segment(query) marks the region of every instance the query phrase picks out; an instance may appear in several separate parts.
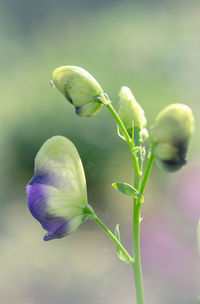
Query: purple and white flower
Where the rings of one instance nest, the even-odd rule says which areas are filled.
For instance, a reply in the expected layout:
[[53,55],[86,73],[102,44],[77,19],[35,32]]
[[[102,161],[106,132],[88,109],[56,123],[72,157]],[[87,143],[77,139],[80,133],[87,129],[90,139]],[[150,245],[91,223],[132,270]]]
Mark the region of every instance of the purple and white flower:
[[87,206],[87,193],[85,175],[81,160],[76,148],[72,142],[66,138],[61,136],[54,136],[45,142],[39,151],[35,159],[35,169],[33,177],[27,186],[27,190],[28,206],[31,213],[41,224],[47,233],[44,237],[44,241],[63,237],[78,229],[79,225],[85,220],[86,216],[83,209]]

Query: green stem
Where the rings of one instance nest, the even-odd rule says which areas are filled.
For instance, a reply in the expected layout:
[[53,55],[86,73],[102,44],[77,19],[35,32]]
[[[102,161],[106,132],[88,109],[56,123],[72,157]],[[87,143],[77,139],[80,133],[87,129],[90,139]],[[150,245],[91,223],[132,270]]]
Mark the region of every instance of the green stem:
[[124,135],[126,140],[130,147],[131,148],[133,148],[133,144],[132,140],[129,135],[125,127],[118,114],[113,107],[111,103],[112,102],[108,103],[107,102],[106,106],[111,113],[115,119],[120,128]]
[[134,255],[134,262],[132,265],[135,281],[136,293],[137,303],[140,304],[144,304],[144,300],[143,283],[141,266],[140,255],[140,205],[135,203],[134,204],[134,210],[133,229],[133,235]]
[[[134,142],[130,137],[124,125],[119,116],[115,110],[112,106],[110,102],[105,104],[115,119],[120,128],[124,135],[125,139],[129,145],[134,164],[134,187],[143,194],[153,161],[153,155],[152,153],[148,162],[142,183],[140,188],[140,178],[142,174],[142,158],[141,151],[139,151],[138,156],[134,150],[134,146],[140,146],[139,135],[139,129],[135,128],[134,137]],[[143,283],[141,266],[140,253],[140,214],[141,200],[137,198],[134,198],[133,215],[133,250],[134,258],[131,263],[132,265],[134,275],[136,291],[137,304],[144,304],[144,298]],[[103,223],[96,219],[97,222],[104,230],[114,241],[117,245],[116,240],[120,245],[120,243],[115,237],[107,228]]]
[[[140,256],[140,210],[141,204],[135,197],[134,201],[134,205],[133,224],[133,232],[134,258],[134,262],[132,265],[135,281],[136,291],[137,303],[140,304],[144,304],[143,282],[142,277],[141,263]],[[144,191],[149,175],[153,162],[154,158],[153,153],[151,153],[145,172],[141,185],[140,190],[140,194],[143,195]],[[137,172],[135,172],[135,188],[139,190],[139,184],[140,180],[137,174]]]
[[[139,149],[137,153],[136,151],[136,155],[139,168],[139,174],[141,177],[142,173],[142,168],[143,164],[142,153],[140,149]],[[135,127],[134,130],[134,140],[135,146],[136,146],[140,147],[141,143],[140,142],[140,129],[137,127]]]
[[[143,283],[141,266],[140,255],[140,205],[138,202],[138,198],[134,198],[133,211],[133,250],[134,262],[132,265],[135,281],[137,304],[144,304],[144,300]],[[137,169],[134,165],[134,186],[138,191],[140,188],[140,173],[139,175]],[[139,136],[135,136],[135,145],[138,146],[140,145],[139,138]],[[136,158],[135,154],[133,158]]]
[[[131,153],[134,165],[134,169],[136,173],[137,176],[141,176],[141,174],[139,166],[138,160],[136,156],[135,152],[132,148]],[[136,176],[135,177],[136,179]]]
[[149,175],[154,159],[154,156],[152,152],[149,158],[145,172],[141,185],[140,190],[140,194],[143,195],[144,191]]
[[[141,175],[137,159],[135,153],[134,148],[134,144],[127,131],[125,127],[118,114],[113,107],[111,103],[107,103],[106,106],[109,110],[115,119],[120,128],[124,135],[126,140],[129,145],[131,152],[132,157],[134,162],[134,167],[136,168],[138,176],[139,175]],[[139,141],[139,136],[138,139]]]
[[123,254],[131,264],[134,262],[133,258],[131,257],[123,246],[115,236],[107,227],[97,216],[96,214],[92,216],[92,217],[106,233],[115,243],[119,248]]

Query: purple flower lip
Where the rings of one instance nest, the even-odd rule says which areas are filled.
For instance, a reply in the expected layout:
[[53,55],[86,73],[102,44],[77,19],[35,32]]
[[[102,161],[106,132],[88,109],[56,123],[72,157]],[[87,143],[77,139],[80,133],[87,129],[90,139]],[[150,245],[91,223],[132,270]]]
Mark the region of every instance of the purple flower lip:
[[[67,235],[68,227],[68,221],[65,220],[65,219],[57,217],[58,218],[45,219],[42,224],[43,228],[49,232],[43,237],[44,242],[45,241],[48,241],[54,239],[58,239],[62,238]],[[51,234],[50,232],[51,230]]]
[[41,175],[35,176],[35,174],[27,186],[28,206],[31,213],[41,224],[44,229],[49,232],[44,236],[44,241],[48,241],[52,239],[61,238],[67,234],[68,222],[67,220],[61,217],[54,217],[48,213],[48,208],[47,203],[48,197],[47,193],[50,178],[46,175]]

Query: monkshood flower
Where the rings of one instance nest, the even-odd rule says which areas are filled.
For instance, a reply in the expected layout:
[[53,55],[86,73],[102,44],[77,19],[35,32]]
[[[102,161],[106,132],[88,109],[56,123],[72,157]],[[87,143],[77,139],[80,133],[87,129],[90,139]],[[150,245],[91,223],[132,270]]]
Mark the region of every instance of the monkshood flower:
[[186,105],[176,103],[178,104],[172,104],[163,109],[158,115],[156,119],[155,124],[152,129],[151,135],[151,139],[154,156],[156,161],[159,166],[163,168],[167,171],[175,171],[182,167],[186,162],[186,154],[188,147],[189,140],[194,130],[194,118],[191,109]]
[[48,233],[44,236],[44,241],[63,237],[78,229],[79,225],[85,220],[87,216],[84,211],[88,205],[87,204],[87,193],[85,175],[81,160],[76,148],[72,142],[66,138],[61,136],[54,136],[45,142],[40,149],[35,159],[35,167],[34,174],[31,180],[28,184],[27,189],[28,207],[33,216],[40,222],[42,226]]
[[69,102],[75,106],[75,110],[76,114],[82,117],[88,117],[97,115],[100,111],[103,104],[100,98],[104,97],[104,93],[102,88],[92,75],[85,70],[79,67],[73,66],[62,66],[55,69],[52,74],[52,83],[66,98]]
[[148,137],[148,134],[146,129],[145,128],[147,121],[143,110],[139,103],[136,100],[130,89],[127,87],[123,86],[120,91],[119,94],[120,99],[119,104],[118,113],[120,117],[130,136],[132,137],[132,128],[138,128],[138,129],[143,132],[141,133]]

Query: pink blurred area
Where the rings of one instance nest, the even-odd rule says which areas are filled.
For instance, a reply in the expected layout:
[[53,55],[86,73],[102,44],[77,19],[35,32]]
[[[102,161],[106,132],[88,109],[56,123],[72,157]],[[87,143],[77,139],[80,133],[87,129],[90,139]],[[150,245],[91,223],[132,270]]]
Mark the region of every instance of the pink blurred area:
[[175,185],[174,190],[175,198],[178,204],[179,204],[180,212],[183,212],[186,219],[187,220],[191,221],[192,223],[196,225],[199,219],[200,211],[200,159],[198,159],[192,163],[189,167],[185,168],[184,172],[180,176],[180,177]]

